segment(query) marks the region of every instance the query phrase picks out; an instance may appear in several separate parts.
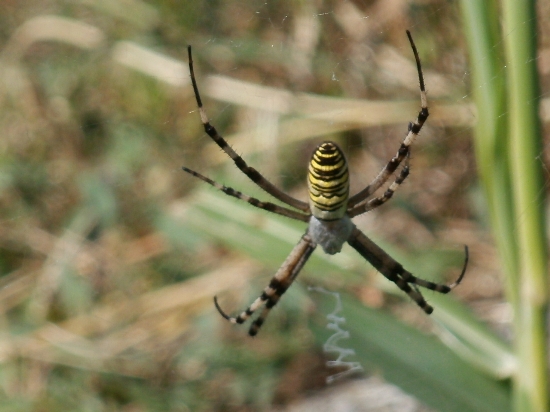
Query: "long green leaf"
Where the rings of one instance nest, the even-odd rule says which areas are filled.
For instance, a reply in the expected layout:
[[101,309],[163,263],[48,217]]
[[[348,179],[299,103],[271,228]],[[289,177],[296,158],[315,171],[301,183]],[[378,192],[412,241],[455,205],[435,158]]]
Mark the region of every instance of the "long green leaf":
[[[436,410],[448,412],[478,412],[511,411],[508,384],[497,381],[466,362],[433,336],[428,336],[409,326],[397,321],[392,317],[379,311],[368,308],[351,298],[342,295],[343,316],[347,322],[341,326],[351,334],[350,340],[340,341],[343,347],[355,350],[357,359],[368,372],[380,371],[387,380],[397,385]],[[327,314],[333,311],[335,299],[323,294],[316,294],[314,298],[319,304],[319,311]],[[315,329],[317,338],[320,343],[328,339],[329,334],[318,325]]]
[[539,116],[539,106],[540,92],[536,62],[537,54],[536,2],[503,0],[502,4],[504,40],[507,62],[507,78],[508,82],[510,166],[514,196],[516,237],[519,258],[520,301],[515,310],[516,345],[521,366],[516,377],[516,410],[523,412],[545,412],[549,409],[547,358],[548,360],[546,320],[549,299],[547,263],[547,245],[545,233],[545,191],[542,166],[539,157],[543,147]]

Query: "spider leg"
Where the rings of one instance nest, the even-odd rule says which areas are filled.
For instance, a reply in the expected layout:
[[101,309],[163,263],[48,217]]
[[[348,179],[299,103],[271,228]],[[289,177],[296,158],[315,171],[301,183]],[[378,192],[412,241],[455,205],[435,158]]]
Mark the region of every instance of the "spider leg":
[[460,284],[465,274],[468,265],[469,259],[469,250],[467,245],[465,245],[464,248],[465,254],[465,258],[463,266],[461,273],[455,282],[454,282],[448,287],[452,290],[453,289]]
[[428,289],[436,291],[443,294],[447,294],[458,285],[460,284],[465,274],[467,267],[469,259],[469,250],[467,246],[465,246],[465,258],[463,266],[461,273],[455,282],[450,285],[445,285],[439,284],[421,279],[414,276],[409,272],[404,270],[401,276],[407,283],[411,283]]
[[301,269],[305,264],[316,247],[314,246],[307,250],[300,258],[295,268],[291,274],[289,283],[287,287],[281,292],[272,296],[272,299],[267,302],[264,308],[260,314],[257,318],[251,325],[249,331],[249,336],[255,336],[258,332],[271,310],[275,305],[281,297],[282,295],[295,279],[299,273]]
[[408,29],[406,32],[414,54],[419,78],[421,102],[421,109],[416,120],[408,125],[408,132],[405,138],[396,154],[386,165],[369,185],[358,193],[350,198],[348,202],[348,210],[352,208],[365,200],[386,182],[409,153],[410,147],[414,142],[429,115],[427,103],[427,98],[420,59],[415,44]]
[[288,205],[304,212],[309,212],[309,207],[308,203],[298,200],[283,192],[266,179],[255,169],[247,164],[242,157],[238,155],[210,123],[202,103],[194,73],[191,46],[188,46],[189,66],[190,74],[193,88],[199,110],[200,115],[205,131],[214,141],[233,161],[240,170],[255,183],[272,196],[284,203]]
[[230,322],[236,324],[242,324],[252,316],[261,306],[265,304],[265,308],[258,317],[251,325],[249,331],[249,336],[255,336],[258,332],[272,308],[273,308],[295,279],[306,262],[317,246],[315,245],[307,233],[302,236],[299,242],[291,252],[285,261],[273,277],[268,285],[261,294],[249,307],[236,317],[229,316],[221,309],[217,301],[217,297],[214,297],[214,302],[217,309],[222,316]]
[[397,177],[384,193],[382,196],[374,198],[365,203],[357,205],[350,210],[348,209],[347,213],[350,218],[352,218],[356,216],[367,212],[376,208],[380,206],[392,198],[393,195],[403,182],[408,176],[410,172],[409,161],[410,156],[410,152],[409,152],[405,161],[405,164],[399,175]]
[[211,185],[217,189],[228,195],[244,201],[258,208],[293,219],[308,222],[311,216],[268,202],[265,202],[245,194],[230,187],[222,185],[203,175],[186,167],[181,167],[184,171]]
[[417,287],[419,286],[445,294],[460,283],[465,273],[468,261],[468,248],[465,249],[466,253],[465,263],[461,274],[457,280],[450,286],[439,284],[422,279],[416,277],[404,269],[403,266],[392,258],[377,245],[359,230],[356,227],[348,240],[349,244],[378,270],[383,275],[411,297],[419,307],[423,309],[425,313],[430,314],[433,312],[433,308],[427,303]]

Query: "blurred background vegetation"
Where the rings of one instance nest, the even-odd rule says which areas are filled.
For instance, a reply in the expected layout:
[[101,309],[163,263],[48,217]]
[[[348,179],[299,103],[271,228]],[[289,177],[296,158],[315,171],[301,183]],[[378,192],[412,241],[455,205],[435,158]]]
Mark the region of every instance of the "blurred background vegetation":
[[[502,269],[490,228],[489,209],[477,176],[472,133],[477,117],[470,90],[472,82],[460,3],[440,0],[256,1],[29,0],[0,2],[0,325],[0,411],[202,411],[311,410],[314,400],[324,397],[317,410],[338,410],[338,393],[364,410],[510,411],[510,380],[518,365],[512,350],[512,307],[503,299]],[[192,45],[201,96],[211,120],[239,154],[280,187],[299,198],[306,198],[305,173],[311,151],[322,139],[336,140],[349,156],[353,192],[362,188],[394,154],[419,108],[418,78],[405,29],[411,30],[422,58],[431,115],[412,151],[411,176],[389,204],[355,220],[357,225],[416,275],[449,283],[459,274],[464,244],[470,247],[470,264],[463,284],[446,297],[425,293],[436,309],[430,319],[350,249],[330,258],[318,250],[255,339],[247,337],[247,328],[230,325],[216,313],[211,298],[217,294],[225,310],[235,314],[257,296],[306,228],[302,224],[272,216],[221,194],[180,171],[183,164],[250,195],[270,200],[245,178],[203,132],[189,80],[185,47]],[[332,296],[308,290],[309,284],[340,293],[350,338],[339,345],[355,350],[366,380],[327,385],[326,378],[344,369],[326,367],[336,354],[322,351],[332,332],[325,328],[336,303]],[[544,97],[550,75],[550,5],[539,2],[539,69]],[[548,135],[549,102],[542,100],[543,131]],[[385,381],[398,385],[415,398],[386,386]],[[536,161],[547,165],[547,154],[541,152]]]

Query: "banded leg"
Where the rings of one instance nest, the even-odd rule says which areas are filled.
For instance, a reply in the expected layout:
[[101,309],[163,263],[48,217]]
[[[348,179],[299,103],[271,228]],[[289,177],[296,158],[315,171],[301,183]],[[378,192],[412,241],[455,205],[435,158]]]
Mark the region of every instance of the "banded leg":
[[407,156],[406,162],[403,168],[398,176],[394,181],[388,188],[382,196],[374,198],[363,204],[359,204],[350,210],[348,209],[347,213],[350,218],[352,218],[356,216],[367,212],[376,208],[380,206],[392,198],[393,195],[403,182],[408,176],[410,172],[409,163],[409,156]]
[[272,196],[284,203],[288,205],[304,212],[309,212],[309,205],[305,202],[296,199],[280,190],[266,179],[255,169],[247,165],[243,158],[236,153],[225,140],[210,123],[203,106],[194,73],[191,46],[188,46],[189,66],[190,74],[193,88],[199,110],[200,115],[205,131],[214,141],[233,161],[240,170],[255,183]]
[[305,264],[313,252],[315,247],[309,250],[303,255],[298,263],[297,262],[296,268],[293,273],[290,277],[290,282],[285,290],[284,290],[278,294],[273,295],[272,299],[268,300],[264,308],[260,314],[257,318],[251,325],[249,331],[249,336],[255,336],[258,332],[271,310],[276,304],[286,290],[295,279],[299,273],[301,269]]
[[364,257],[368,261],[383,275],[388,279],[393,282],[413,299],[418,306],[423,309],[425,313],[430,314],[433,312],[433,308],[428,304],[416,286],[420,286],[441,293],[445,294],[449,292],[461,282],[466,270],[468,259],[468,250],[466,246],[465,251],[465,262],[461,273],[458,279],[452,284],[448,286],[439,284],[416,277],[404,269],[403,266],[392,258],[371,240],[359,230],[355,228],[347,242]]
[[403,274],[400,275],[406,282],[432,290],[436,291],[443,294],[447,294],[453,289],[460,284],[465,274],[467,267],[469,259],[469,250],[467,246],[465,246],[465,258],[463,266],[461,273],[455,282],[449,285],[443,285],[421,279],[416,277],[409,272],[403,269]]
[[229,316],[222,310],[217,301],[217,297],[214,297],[214,303],[219,313],[228,321],[235,324],[242,324],[252,316],[261,306],[265,304],[265,308],[260,315],[252,324],[249,330],[249,336],[255,336],[271,310],[290,286],[315,249],[316,245],[306,232],[302,237],[285,261],[273,277],[268,285],[257,299],[244,311],[236,317]]
[[421,109],[416,120],[408,125],[408,132],[397,153],[380,172],[370,184],[364,189],[349,199],[348,208],[352,208],[365,200],[384,184],[395,171],[408,154],[411,146],[417,137],[422,127],[429,115],[427,103],[427,98],[420,59],[415,44],[408,29],[406,32],[413,51],[416,62],[419,79],[421,102]]
[[230,187],[222,185],[203,175],[186,167],[181,167],[184,171],[201,180],[211,185],[217,189],[228,195],[244,201],[258,208],[293,219],[308,222],[311,216],[268,202],[265,202],[245,194]]

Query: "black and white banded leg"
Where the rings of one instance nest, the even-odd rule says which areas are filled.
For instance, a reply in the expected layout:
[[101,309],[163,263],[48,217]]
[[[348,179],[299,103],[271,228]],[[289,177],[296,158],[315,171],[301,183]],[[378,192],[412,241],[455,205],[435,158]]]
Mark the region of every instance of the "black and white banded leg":
[[249,331],[249,336],[255,336],[258,332],[264,322],[270,311],[277,303],[281,297],[291,285],[310,256],[316,248],[316,244],[312,242],[310,236],[306,233],[300,240],[271,280],[269,284],[262,293],[249,307],[236,317],[227,315],[221,308],[217,301],[217,297],[214,297],[214,302],[217,309],[222,316],[230,322],[236,324],[241,324],[247,321],[261,306],[266,305],[258,318],[252,322]]
[[413,51],[416,63],[419,78],[421,102],[421,109],[415,121],[409,124],[408,132],[396,154],[387,164],[367,187],[349,199],[348,204],[348,210],[353,209],[355,206],[364,201],[383,185],[396,170],[403,160],[409,155],[410,147],[413,144],[429,115],[427,101],[427,97],[419,55],[411,35],[407,29],[407,35]]
[[416,286],[420,286],[444,294],[448,293],[461,282],[467,267],[469,256],[467,247],[465,247],[465,262],[461,273],[457,280],[451,285],[443,285],[422,279],[416,277],[404,269],[403,266],[392,258],[383,250],[359,230],[355,228],[347,242],[370,263],[371,263],[376,270],[382,274],[389,280],[393,282],[403,291],[408,294],[411,299],[428,314],[433,313],[433,308],[426,301]]
[[189,67],[192,84],[202,123],[205,131],[214,141],[233,161],[240,170],[255,183],[268,193],[277,199],[286,204],[304,212],[309,212],[309,205],[305,202],[299,200],[283,192],[265,178],[254,168],[249,166],[242,157],[238,155],[210,123],[202,102],[195,77],[192,57],[191,46],[188,46]]
[[352,209],[347,212],[349,217],[352,218],[356,216],[367,212],[376,208],[380,206],[392,198],[394,193],[397,191],[400,186],[408,176],[410,172],[409,161],[409,154],[400,173],[394,181],[386,190],[382,196],[371,199],[366,202],[367,203],[357,205]]
[[203,175],[184,166],[183,165],[182,169],[193,176],[209,184],[219,190],[228,195],[244,201],[258,208],[277,214],[297,220],[300,220],[304,222],[309,222],[310,216],[269,202],[265,202],[253,197],[251,197],[233,188],[222,185]]

